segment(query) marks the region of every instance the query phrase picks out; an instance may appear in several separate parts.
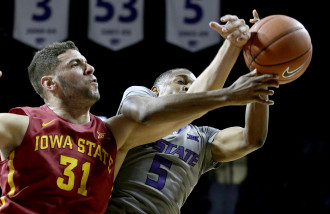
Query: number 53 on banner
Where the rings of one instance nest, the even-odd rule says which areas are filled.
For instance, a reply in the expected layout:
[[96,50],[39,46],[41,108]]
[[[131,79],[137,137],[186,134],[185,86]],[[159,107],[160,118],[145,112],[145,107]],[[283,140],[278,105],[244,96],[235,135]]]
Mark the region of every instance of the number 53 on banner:
[[89,39],[96,43],[116,51],[124,48],[131,45],[135,44],[143,39],[143,18],[144,0],[89,0],[89,22],[88,35]]

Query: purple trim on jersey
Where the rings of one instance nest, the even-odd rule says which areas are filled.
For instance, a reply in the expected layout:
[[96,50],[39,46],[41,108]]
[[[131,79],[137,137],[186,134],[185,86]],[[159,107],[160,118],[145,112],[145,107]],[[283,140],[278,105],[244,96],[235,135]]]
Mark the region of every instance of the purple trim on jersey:
[[176,131],[177,135],[178,134],[186,128],[187,128],[188,125],[185,126]]

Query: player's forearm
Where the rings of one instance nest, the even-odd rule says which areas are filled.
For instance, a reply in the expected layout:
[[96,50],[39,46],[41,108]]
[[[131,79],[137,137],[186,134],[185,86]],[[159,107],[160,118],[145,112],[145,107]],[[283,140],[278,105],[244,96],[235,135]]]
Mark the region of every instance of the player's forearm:
[[155,124],[167,122],[172,122],[187,119],[196,119],[204,114],[209,111],[222,106],[226,106],[231,104],[228,98],[228,90],[221,90],[219,91],[212,91],[196,93],[186,94],[179,94],[157,97],[159,98],[149,98],[134,96],[128,97],[125,102],[122,108],[122,113],[127,117],[136,121],[148,124]]
[[[142,123],[149,124],[168,122],[172,122],[187,119],[198,118],[202,116],[207,112],[223,106],[236,105],[246,105],[249,103],[258,102],[267,105],[273,104],[272,100],[264,99],[256,95],[270,95],[273,93],[267,87],[277,86],[276,77],[268,75],[255,76],[255,71],[242,76],[229,87],[221,89],[195,93],[190,93],[176,94],[158,97],[159,98],[148,98],[136,96],[127,97],[122,108],[122,112],[125,116]],[[259,88],[266,88],[268,89],[262,90]]]
[[268,105],[266,105],[258,103],[251,103],[249,104],[248,104],[246,109],[245,126],[245,135],[247,139],[247,141],[251,146],[260,147],[263,145],[266,140],[268,131],[269,113],[269,109]]
[[215,57],[210,64],[198,77],[191,86],[188,91],[188,93],[198,92],[218,89],[223,87],[227,78],[237,59],[240,53],[241,49],[232,44],[229,40],[225,40]]

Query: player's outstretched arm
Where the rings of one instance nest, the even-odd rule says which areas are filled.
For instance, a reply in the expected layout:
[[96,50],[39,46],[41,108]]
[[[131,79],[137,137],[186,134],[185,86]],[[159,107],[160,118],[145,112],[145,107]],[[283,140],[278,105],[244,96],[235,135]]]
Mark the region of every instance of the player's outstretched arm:
[[[239,77],[230,87],[205,92],[167,95],[155,98],[155,97],[130,96],[125,99],[133,99],[132,103],[123,103],[129,107],[132,105],[136,105],[137,110],[142,102],[144,102],[144,106],[148,107],[150,111],[154,111],[153,116],[150,120],[159,121],[163,122],[149,124],[135,121],[128,118],[123,115],[110,118],[105,121],[110,130],[116,129],[114,135],[118,134],[117,141],[119,149],[123,145],[127,145],[131,148],[137,145],[152,142],[165,136],[198,118],[201,112],[207,112],[223,106],[238,105],[244,105],[256,102],[265,105],[272,105],[274,101],[265,99],[265,96],[272,95],[273,91],[268,87],[278,87],[277,76],[268,74],[257,76],[255,71]],[[143,100],[137,101],[135,101],[143,98]]]
[[[0,113],[0,148],[1,160],[5,160],[9,155],[21,142],[24,136],[28,126],[29,122],[29,118],[26,116],[17,115],[8,113]],[[0,70],[0,77],[2,76],[2,72]]]
[[[245,123],[245,127],[231,127],[224,129],[216,136],[212,146],[213,159],[219,162],[223,162],[232,161],[240,158],[250,153],[263,146],[267,136],[268,131],[269,109],[268,105],[263,105],[259,103],[249,103],[246,108]],[[256,10],[253,10],[253,17],[249,22],[254,24],[260,20],[259,16]],[[268,100],[268,95],[264,94],[258,95],[265,100]]]
[[235,160],[240,158],[262,147],[266,140],[268,130],[269,110],[269,106],[258,103],[252,103],[247,105],[246,111],[245,122],[245,127],[240,127],[236,126],[227,128],[220,131],[216,136],[212,144],[212,150],[213,160],[217,162],[226,162]]
[[147,119],[150,121],[163,121],[151,124],[139,122],[128,118],[122,114],[118,116],[107,119],[105,122],[107,126],[112,132],[116,138],[118,152],[116,160],[115,175],[117,175],[119,169],[129,149],[136,146],[152,142],[159,139],[184,126],[190,123],[204,113],[222,106],[237,105],[245,105],[251,102],[257,102],[266,105],[272,105],[273,101],[263,98],[259,95],[267,96],[273,94],[273,91],[268,89],[268,87],[278,87],[277,77],[270,75],[265,75],[257,76],[255,71],[242,76],[229,87],[227,88],[204,92],[187,94],[178,94],[156,97],[129,96],[125,100],[132,100],[124,103],[124,107],[136,111],[145,111],[140,108],[148,108],[148,111],[155,111],[152,118]]
[[219,50],[214,58],[207,68],[199,75],[197,79],[188,90],[188,93],[195,92],[218,89],[223,87],[228,76],[238,57],[240,53],[242,48],[250,38],[249,26],[245,23],[244,19],[240,19],[234,15],[225,15],[219,20],[225,24],[222,25],[219,23],[213,21],[209,23],[210,27],[217,32],[225,39]]
[[269,110],[268,105],[264,105],[259,103],[251,103],[247,105],[245,119],[245,127],[238,127],[240,126],[231,127],[221,130],[216,136],[212,144],[212,150],[213,160],[217,162],[226,162],[235,160],[240,158],[262,147],[266,140],[268,130]]

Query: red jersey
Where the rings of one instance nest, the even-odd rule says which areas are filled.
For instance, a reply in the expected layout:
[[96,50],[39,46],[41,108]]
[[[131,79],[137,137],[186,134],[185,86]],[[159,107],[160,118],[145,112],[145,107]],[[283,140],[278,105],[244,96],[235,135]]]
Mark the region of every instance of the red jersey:
[[2,191],[2,196],[0,199],[0,213],[68,213],[73,214],[80,213],[96,214],[105,213],[110,196],[112,192],[114,176],[114,168],[117,150],[116,142],[112,134],[106,127],[102,120],[90,113],[90,122],[83,124],[74,124],[60,117],[45,105],[39,107],[19,107],[10,110],[10,113],[20,114],[29,116],[29,125],[21,145],[16,148],[5,161],[0,161],[0,184]]

